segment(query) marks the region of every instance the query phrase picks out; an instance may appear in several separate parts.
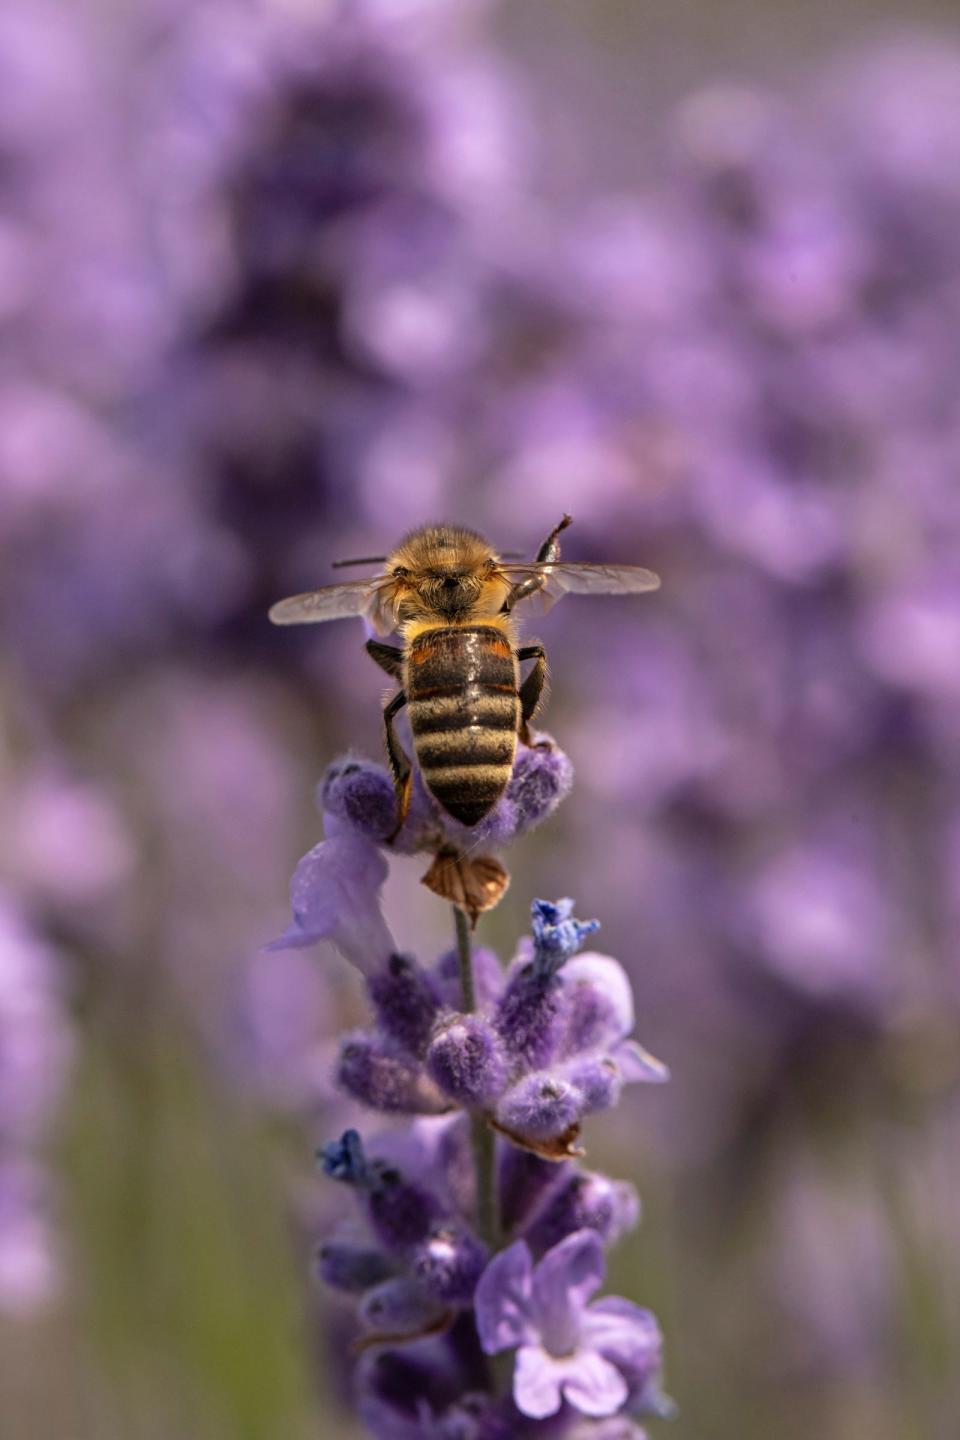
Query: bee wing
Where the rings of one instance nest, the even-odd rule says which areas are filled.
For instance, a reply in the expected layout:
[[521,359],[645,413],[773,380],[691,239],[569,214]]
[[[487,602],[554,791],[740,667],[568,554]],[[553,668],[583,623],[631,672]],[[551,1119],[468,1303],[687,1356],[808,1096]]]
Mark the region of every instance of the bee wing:
[[540,575],[544,577],[544,585],[529,598],[543,614],[562,596],[568,593],[595,595],[624,595],[650,592],[660,588],[659,575],[640,566],[558,562],[517,566],[509,564],[502,567],[511,579],[518,579],[523,575]]
[[337,584],[286,598],[273,605],[269,611],[269,620],[278,625],[316,623],[343,618],[363,617],[369,620],[379,634],[389,634],[393,627],[393,619],[386,604],[387,597],[382,586],[364,580]]

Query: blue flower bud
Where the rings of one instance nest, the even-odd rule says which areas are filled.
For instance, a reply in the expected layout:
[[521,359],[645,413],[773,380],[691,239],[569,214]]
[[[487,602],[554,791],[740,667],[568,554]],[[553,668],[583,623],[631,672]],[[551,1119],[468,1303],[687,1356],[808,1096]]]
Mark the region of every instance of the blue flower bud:
[[539,1071],[526,1076],[504,1096],[497,1112],[497,1118],[507,1129],[534,1140],[549,1140],[558,1137],[577,1121],[581,1112],[581,1097],[579,1092],[566,1081],[547,1072]]
[[445,1018],[435,1032],[426,1057],[428,1072],[439,1088],[450,1098],[467,1107],[487,1106],[502,1093],[507,1081],[507,1066],[500,1037],[490,1023],[479,1016],[458,1014]]
[[344,1132],[340,1140],[330,1142],[318,1152],[318,1159],[325,1175],[346,1184],[362,1188],[370,1184],[370,1172],[359,1133],[354,1128]]
[[391,1050],[379,1036],[357,1032],[343,1040],[336,1072],[336,1084],[360,1104],[387,1113],[428,1114],[442,1113],[449,1106],[417,1064]]
[[389,1036],[413,1055],[422,1055],[427,1045],[440,1005],[438,989],[431,976],[412,959],[395,953],[390,958],[385,968],[369,977],[368,989],[380,1028]]
[[436,1228],[413,1255],[413,1272],[425,1291],[440,1301],[450,1304],[464,1304],[470,1301],[488,1257],[487,1249],[466,1230],[456,1226],[444,1225]]
[[362,1292],[381,1282],[391,1274],[391,1267],[385,1256],[379,1251],[371,1248],[330,1241],[318,1250],[316,1265],[317,1276],[325,1283],[336,1289],[351,1293]]
[[599,930],[599,920],[582,922],[573,917],[574,900],[565,898],[554,903],[535,899],[532,905],[532,930],[534,945],[534,968],[553,975],[580,949],[584,939]]

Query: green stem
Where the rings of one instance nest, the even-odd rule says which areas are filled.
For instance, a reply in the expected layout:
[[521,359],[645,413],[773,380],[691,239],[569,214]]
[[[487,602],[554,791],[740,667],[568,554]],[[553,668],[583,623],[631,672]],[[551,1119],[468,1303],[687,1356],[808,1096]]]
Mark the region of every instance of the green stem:
[[[477,1226],[480,1236],[491,1249],[496,1249],[498,1230],[495,1135],[485,1117],[475,1112],[471,1118],[472,1141],[476,1178],[477,1204]],[[476,1010],[476,996],[473,969],[470,928],[467,916],[459,907],[454,906],[457,951],[464,1012]]]

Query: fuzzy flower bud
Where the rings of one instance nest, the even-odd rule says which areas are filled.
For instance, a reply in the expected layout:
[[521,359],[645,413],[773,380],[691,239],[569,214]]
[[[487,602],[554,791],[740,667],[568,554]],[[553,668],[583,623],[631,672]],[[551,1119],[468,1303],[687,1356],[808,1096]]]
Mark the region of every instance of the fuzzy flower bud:
[[468,1108],[489,1104],[501,1094],[507,1082],[507,1066],[500,1037],[490,1023],[477,1015],[456,1014],[443,1020],[434,1035],[427,1053],[426,1062],[430,1076],[445,1095]]
[[413,1272],[425,1291],[438,1300],[450,1304],[464,1304],[470,1301],[487,1259],[487,1251],[481,1243],[462,1227],[444,1225],[436,1228],[413,1255]]
[[494,1023],[508,1053],[526,1067],[539,1068],[548,1063],[556,1054],[561,1038],[563,1008],[561,998],[552,976],[540,973],[531,961],[513,973],[495,1009]]
[[522,834],[535,827],[551,815],[561,801],[569,794],[573,781],[573,767],[568,757],[545,736],[537,735],[533,747],[521,747],[518,752],[512,776],[507,789],[507,798],[516,809],[516,834]]
[[608,1109],[617,1103],[622,1089],[623,1079],[616,1063],[607,1057],[587,1056],[566,1067],[564,1073],[565,1078],[581,1093],[581,1116]]
[[499,1121],[509,1130],[534,1140],[551,1140],[561,1135],[580,1118],[582,1101],[579,1091],[566,1081],[547,1072],[539,1071],[526,1076],[504,1096],[497,1113]]
[[318,1278],[333,1288],[350,1293],[360,1293],[385,1280],[391,1274],[391,1266],[379,1250],[341,1242],[332,1241],[321,1246],[317,1254],[316,1269]]
[[382,1282],[364,1296],[360,1306],[360,1319],[371,1330],[390,1335],[415,1335],[424,1333],[435,1323],[442,1309],[436,1298],[429,1295],[413,1278],[406,1276],[394,1276]]
[[560,990],[558,977],[563,967],[576,953],[585,938],[599,927],[596,920],[581,922],[573,917],[573,900],[563,899],[555,903],[536,899],[532,906],[533,955],[528,962],[515,968],[497,1005],[495,1023],[510,1054],[530,1068],[542,1068],[555,1056],[562,1042],[567,998]]
[[385,968],[368,978],[368,989],[380,1029],[412,1055],[421,1055],[426,1048],[440,1005],[438,989],[431,976],[412,959],[399,954],[392,954]]
[[583,1172],[568,1176],[549,1198],[524,1235],[533,1252],[539,1254],[545,1252],[574,1232],[583,1229],[591,1229],[597,1232],[604,1244],[611,1245],[638,1223],[640,1209],[636,1188],[628,1182],[613,1180],[599,1173]]
[[386,1249],[393,1253],[405,1253],[426,1239],[435,1221],[440,1218],[440,1203],[430,1191],[407,1180],[392,1168],[382,1167],[378,1171],[368,1199],[368,1213],[371,1224],[377,1236]]
[[384,766],[351,757],[346,757],[329,766],[318,789],[317,797],[322,811],[336,815],[375,842],[381,843],[396,824],[396,795],[392,778]]
[[407,1057],[394,1051],[378,1036],[356,1031],[342,1042],[335,1078],[339,1087],[361,1104],[386,1113],[437,1114],[447,1108],[444,1098],[429,1081],[420,1068]]
[[526,1225],[534,1214],[546,1204],[551,1193],[565,1181],[567,1167],[565,1163],[547,1160],[519,1147],[510,1145],[504,1147],[500,1162],[499,1183],[501,1222],[504,1233],[510,1234]]

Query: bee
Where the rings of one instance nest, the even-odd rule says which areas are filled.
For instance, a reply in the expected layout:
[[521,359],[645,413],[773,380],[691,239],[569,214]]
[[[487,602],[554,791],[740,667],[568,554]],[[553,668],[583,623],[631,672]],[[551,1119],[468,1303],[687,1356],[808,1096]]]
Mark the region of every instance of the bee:
[[[565,593],[628,595],[657,589],[660,580],[652,571],[634,566],[560,563],[559,536],[573,521],[565,514],[530,562],[500,557],[482,536],[466,528],[431,524],[409,533],[389,555],[338,564],[384,564],[384,570],[368,579],[337,584],[282,600],[272,607],[268,616],[277,625],[319,622],[353,616],[364,617],[380,637],[398,632],[403,644],[398,647],[371,638],[365,647],[373,659],[400,687],[383,709],[386,750],[398,796],[398,831],[409,808],[413,766],[398,740],[393,725],[400,710],[407,706],[415,753],[424,783],[443,809],[463,826],[474,827],[493,809],[511,778],[518,740],[530,744],[530,726],[541,700],[547,675],[547,655],[541,643],[518,645],[516,606],[535,599],[543,610]],[[521,680],[521,667],[530,661],[533,666]]]

